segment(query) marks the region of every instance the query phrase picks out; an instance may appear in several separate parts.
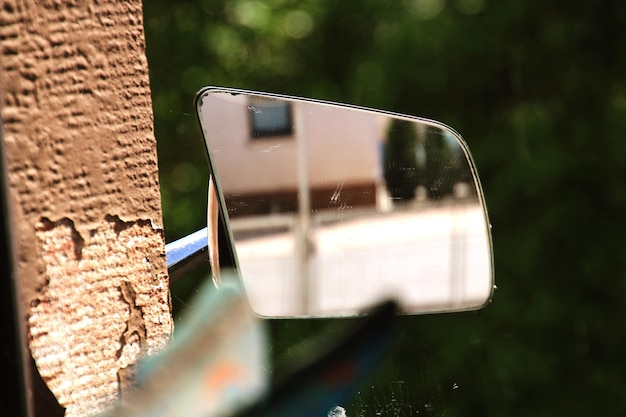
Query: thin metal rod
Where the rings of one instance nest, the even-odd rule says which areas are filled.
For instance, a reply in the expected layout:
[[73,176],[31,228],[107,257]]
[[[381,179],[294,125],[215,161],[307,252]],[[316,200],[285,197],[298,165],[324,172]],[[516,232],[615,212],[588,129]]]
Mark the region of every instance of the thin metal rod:
[[205,228],[200,230],[166,245],[166,256],[168,272],[170,279],[170,284],[173,284],[182,278],[186,273],[194,268],[202,262],[208,260],[208,230]]

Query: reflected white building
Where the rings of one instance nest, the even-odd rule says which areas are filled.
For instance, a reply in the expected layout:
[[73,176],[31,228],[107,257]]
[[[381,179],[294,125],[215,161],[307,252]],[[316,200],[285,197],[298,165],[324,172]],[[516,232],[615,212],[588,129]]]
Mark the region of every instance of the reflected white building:
[[[243,96],[233,96],[229,103],[219,102],[220,107],[232,105],[232,110],[222,108],[213,112],[207,107],[205,114],[216,119],[207,121],[218,134],[221,125],[227,126],[228,135],[212,135],[211,146],[221,187],[229,207],[229,215],[234,216],[279,212],[297,212],[299,189],[299,141],[304,142],[306,159],[306,181],[309,187],[311,209],[316,210],[327,208],[375,206],[377,201],[377,189],[382,183],[381,154],[382,142],[385,132],[384,118],[377,118],[368,113],[357,111],[332,111],[313,103],[296,103],[263,99],[250,100]],[[324,123],[306,123],[323,117]]]

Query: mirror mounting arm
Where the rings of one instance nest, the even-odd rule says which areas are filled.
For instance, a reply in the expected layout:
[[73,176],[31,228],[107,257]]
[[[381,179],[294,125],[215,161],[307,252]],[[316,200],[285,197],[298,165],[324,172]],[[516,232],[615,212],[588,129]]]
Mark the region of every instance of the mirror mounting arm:
[[208,259],[207,227],[187,236],[170,243],[166,244],[166,256],[168,272],[171,285],[177,282],[189,272]]

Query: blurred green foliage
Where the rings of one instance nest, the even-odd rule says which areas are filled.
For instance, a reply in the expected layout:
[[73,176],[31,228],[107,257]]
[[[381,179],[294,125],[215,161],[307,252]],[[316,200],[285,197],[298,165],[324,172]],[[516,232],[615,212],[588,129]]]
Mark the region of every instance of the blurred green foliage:
[[[221,85],[340,101],[437,119],[454,127],[468,141],[481,176],[493,228],[497,290],[492,304],[480,312],[403,318],[404,331],[384,377],[403,382],[407,407],[396,415],[496,416],[552,416],[625,415],[626,361],[622,360],[626,334],[620,324],[626,303],[626,216],[626,3],[618,0],[581,1],[405,0],[399,1],[259,0],[144,0],[144,12],[167,240],[171,240],[205,225],[206,163],[192,104],[194,93],[204,85]],[[295,339],[304,337],[303,325],[278,321],[270,324],[274,335],[293,334]],[[275,354],[289,351],[288,344],[277,339]],[[361,415],[368,415],[375,407],[361,405]],[[360,411],[349,409],[349,417]]]

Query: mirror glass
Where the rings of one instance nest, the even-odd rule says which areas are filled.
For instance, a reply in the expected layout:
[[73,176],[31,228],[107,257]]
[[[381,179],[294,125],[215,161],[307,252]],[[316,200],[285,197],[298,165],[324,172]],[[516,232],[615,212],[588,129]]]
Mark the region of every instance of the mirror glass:
[[198,93],[196,102],[199,120],[209,155],[211,173],[227,216],[226,222],[234,244],[236,259],[252,309],[259,315],[269,317],[325,317],[354,315],[386,297],[398,298],[404,312],[409,314],[477,309],[485,305],[491,297],[493,282],[490,227],[478,178],[466,144],[454,130],[434,121],[332,103],[220,88],[207,88]]

